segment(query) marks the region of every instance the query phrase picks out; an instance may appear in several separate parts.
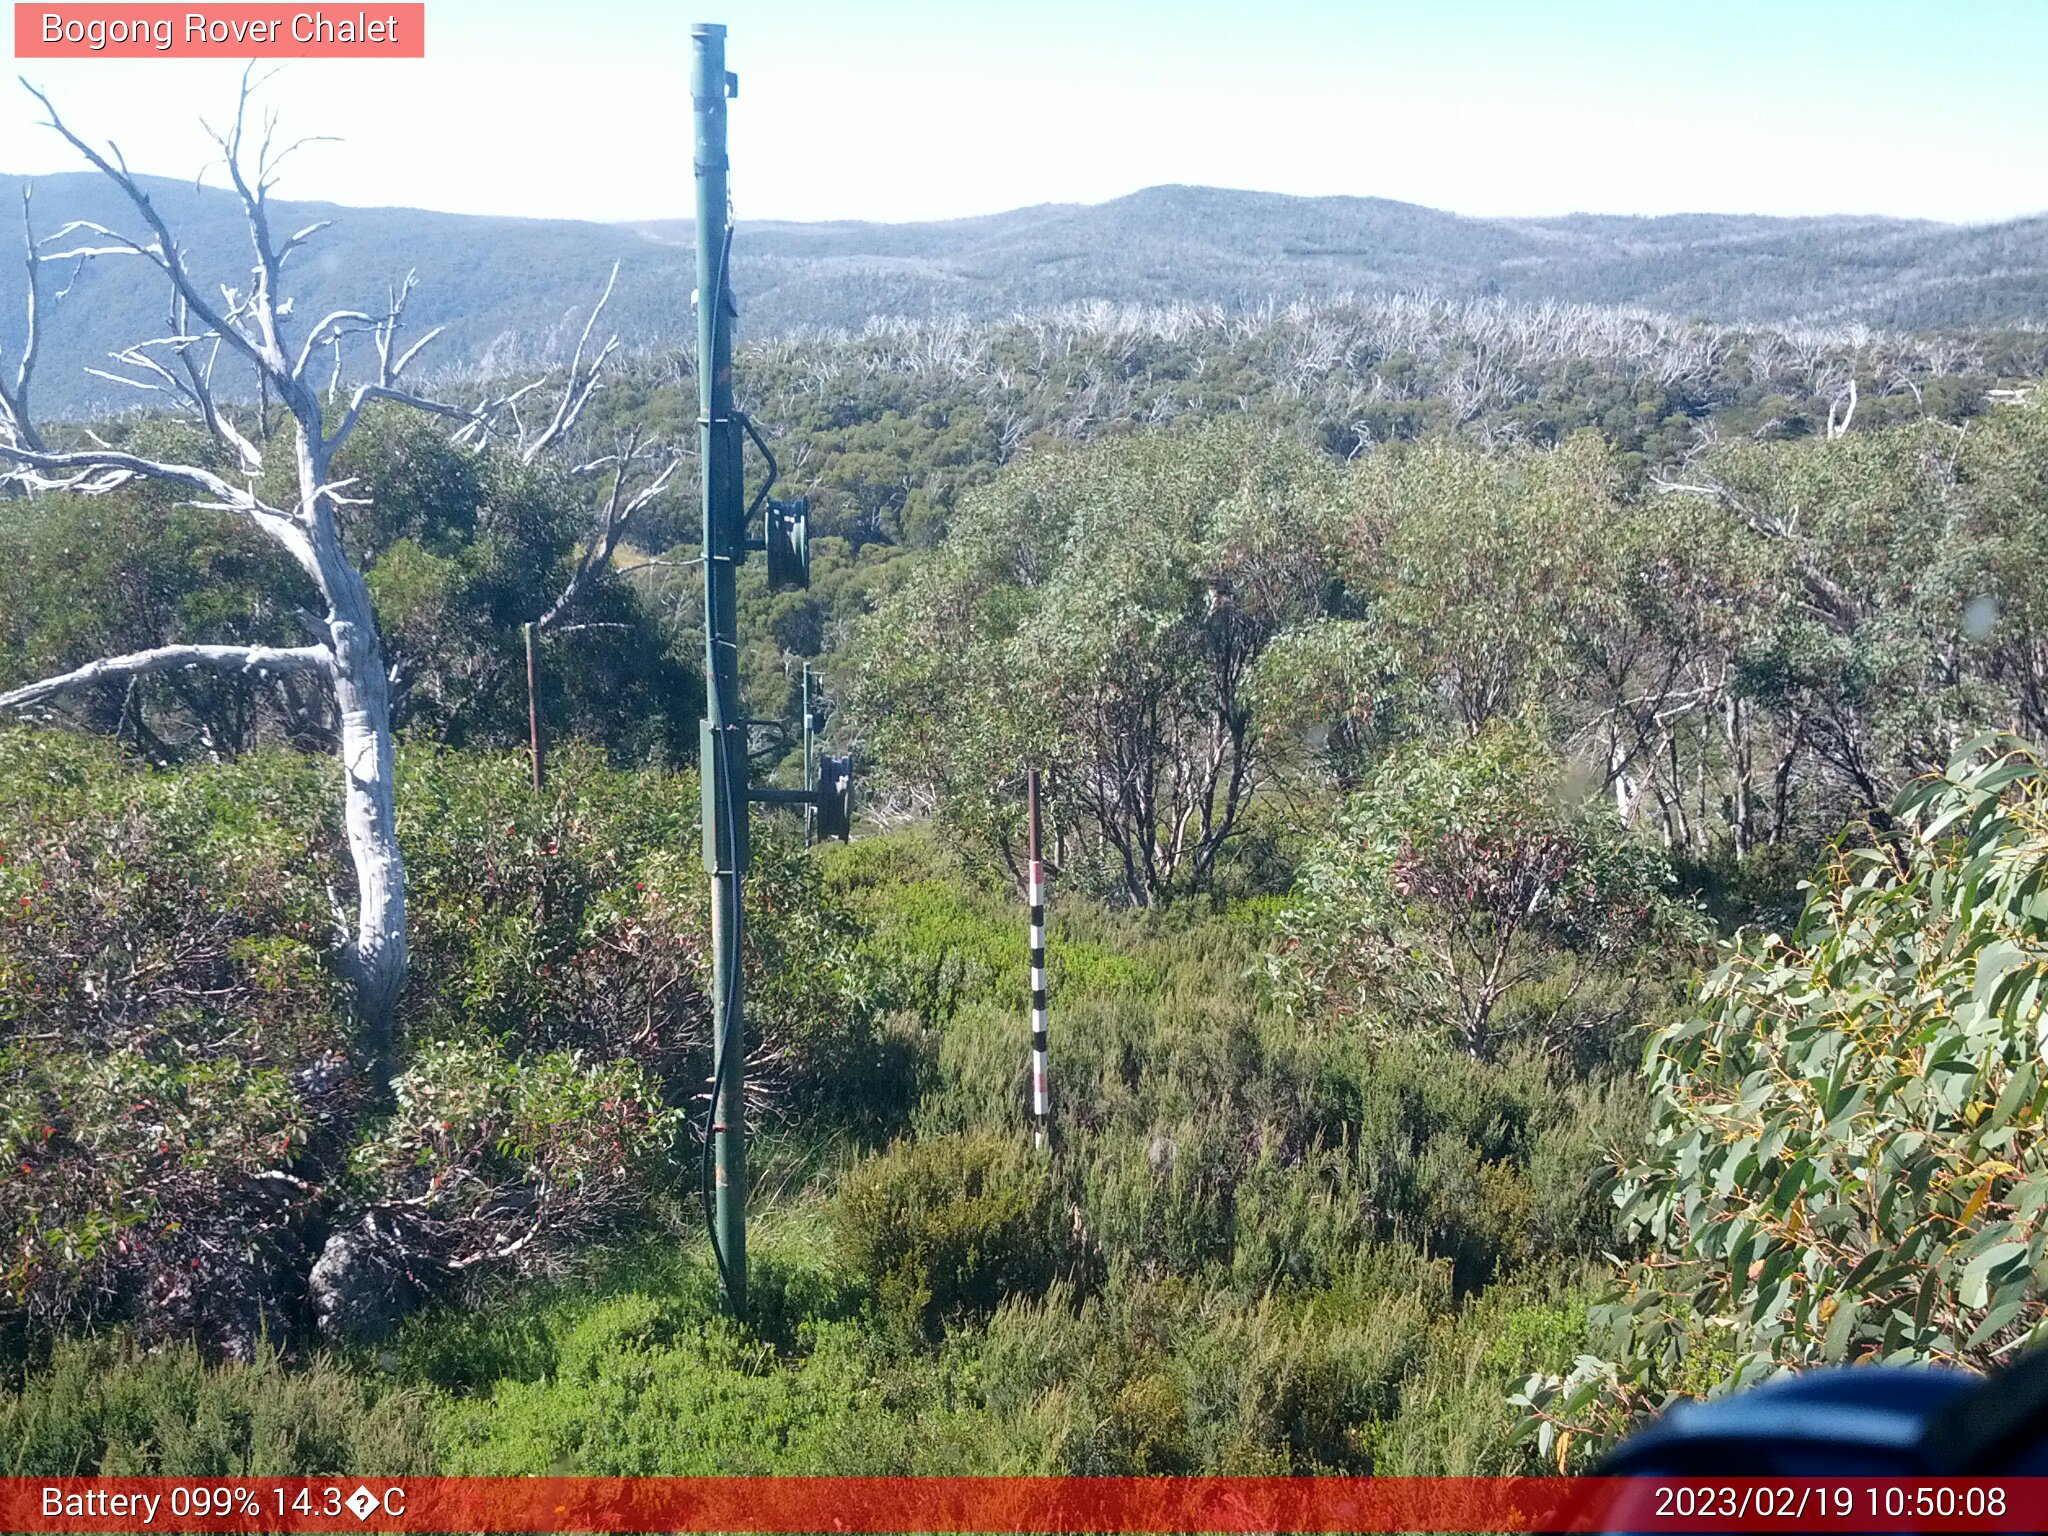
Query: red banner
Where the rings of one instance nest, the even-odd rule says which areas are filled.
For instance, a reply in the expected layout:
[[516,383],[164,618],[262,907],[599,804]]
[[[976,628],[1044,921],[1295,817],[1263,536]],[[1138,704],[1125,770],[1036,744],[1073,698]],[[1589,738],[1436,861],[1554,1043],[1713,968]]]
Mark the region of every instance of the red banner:
[[316,6],[262,3],[232,3],[183,6],[160,4],[15,4],[14,43],[17,58],[324,57],[424,58],[424,3]]
[[0,1528],[21,1532],[989,1532],[1445,1532],[2041,1531],[2048,1528],[2048,1479],[1899,1479],[937,1478],[331,1478],[0,1479]]

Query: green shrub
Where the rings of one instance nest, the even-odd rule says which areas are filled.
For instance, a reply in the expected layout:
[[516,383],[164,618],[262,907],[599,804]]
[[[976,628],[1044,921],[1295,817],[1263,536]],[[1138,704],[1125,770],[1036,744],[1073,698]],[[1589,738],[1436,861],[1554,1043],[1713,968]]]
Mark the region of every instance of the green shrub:
[[1222,1390],[1219,1399],[1236,1404],[1227,1445],[1253,1445],[1282,1455],[1287,1471],[1372,1471],[1370,1424],[1398,1412],[1401,1382],[1417,1362],[1424,1342],[1427,1313],[1418,1298],[1384,1294],[1348,1295],[1341,1293],[1261,1304],[1254,1310],[1221,1318],[1200,1343]]
[[[1672,876],[1662,852],[1624,830],[1609,810],[1572,793],[1569,770],[1533,728],[1498,725],[1447,748],[1408,748],[1394,755],[1344,807],[1332,832],[1314,845],[1304,863],[1296,900],[1278,919],[1267,971],[1279,993],[1305,1022],[1348,1021],[1388,1039],[1428,1035],[1485,1058],[1514,1026],[1551,1041],[1574,1032],[1562,1012],[1590,976],[1634,975],[1663,962],[1662,947],[1682,945],[1693,928],[1691,914],[1666,896]],[[1560,1006],[1518,1018],[1508,1006],[1516,989],[1550,979]],[[1626,1016],[1632,992],[1606,1022]]]
[[104,741],[0,728],[0,1031],[0,1167],[0,1333],[12,1321],[15,1350],[31,1347],[64,1320],[135,1318],[153,1340],[204,1337],[246,1354],[263,1333],[290,1329],[294,1288],[283,1273],[302,1261],[307,1208],[295,1171],[344,1130],[366,1101],[367,1081],[349,1065],[350,1030],[326,949],[332,919],[316,875],[330,830],[320,771],[301,759],[265,755],[176,774],[133,772]]
[[[827,851],[824,864],[829,889],[857,915],[865,929],[861,949],[871,960],[886,1004],[934,1025],[945,1025],[963,1011],[980,1005],[1017,1011],[1029,1006],[1028,963],[1022,898],[1013,885],[976,883],[960,865],[959,857],[925,833],[906,831]],[[1055,900],[1049,913],[1048,982],[1063,1005],[1082,998],[1150,994],[1162,984],[1161,969],[1151,957],[1132,953],[1129,946],[1077,931],[1097,910],[1084,896]]]
[[[709,1072],[708,884],[697,855],[699,802],[695,775],[609,770],[593,752],[561,752],[547,792],[533,794],[522,758],[433,752],[403,753],[400,813],[413,897],[413,974],[407,997],[408,1026],[422,1039],[498,1034],[528,1049],[580,1051],[600,1059],[630,1059],[649,1071],[674,1104],[696,1091]],[[790,826],[763,817],[756,828],[747,898],[745,977],[748,1019],[765,1066],[758,1085],[776,1107],[820,1119],[888,1122],[901,1109],[895,1053],[876,1031],[875,982],[860,951],[858,926],[831,897]]]
[[914,1336],[936,1340],[947,1323],[991,1313],[1006,1297],[1040,1295],[1059,1269],[1061,1254],[1053,1222],[1052,1180],[1044,1165],[1015,1138],[971,1134],[903,1143],[852,1168],[839,1191],[834,1213],[847,1268],[870,1289],[880,1316]]
[[1441,1270],[1392,1251],[1362,1255],[1328,1291],[1246,1302],[1180,1278],[1123,1283],[1076,1306],[1072,1292],[1058,1287],[1041,1302],[1008,1302],[992,1319],[977,1363],[987,1406],[1000,1416],[1035,1422],[1061,1470],[1073,1475],[1114,1475],[1181,1470],[1247,1474],[1370,1469],[1370,1426],[1399,1409],[1402,1380],[1418,1365],[1430,1315],[1449,1302]]
[[393,1086],[394,1112],[353,1153],[349,1172],[360,1202],[377,1213],[387,1231],[396,1231],[413,1263],[423,1258],[458,1276],[488,1262],[520,1272],[543,1271],[589,1245],[628,1227],[644,1213],[650,1192],[669,1178],[682,1115],[663,1107],[656,1086],[630,1061],[587,1064],[567,1052],[512,1058],[489,1044],[444,1042],[421,1048]]
[[[612,771],[592,751],[563,751],[549,792],[535,795],[519,758],[409,749],[400,753],[400,837],[408,855],[413,969],[403,996],[396,1081],[385,1095],[359,1055],[332,949],[333,916],[322,878],[335,838],[330,761],[271,751],[174,771],[145,770],[89,737],[6,728],[0,732],[0,1019],[10,1044],[0,1048],[0,1254],[0,1347],[17,1358],[43,1347],[56,1326],[131,1320],[149,1343],[182,1337],[247,1359],[264,1336],[287,1342],[306,1327],[306,1279],[321,1231],[356,1227],[370,1210],[417,1279],[468,1284],[497,1269],[553,1269],[643,1220],[672,1184],[684,1109],[708,1075],[705,876],[691,852],[697,801],[692,777]],[[856,924],[831,901],[789,828],[762,828],[748,894],[748,1004],[764,1106],[811,1133],[885,1134],[907,1117],[914,1042],[881,1030]]]
[[[1304,1077],[1298,1123],[1319,1142],[1323,1164],[1340,1148],[1352,1164],[1343,1184],[1366,1221],[1346,1226],[1450,1260],[1459,1292],[1469,1293],[1523,1266],[1545,1264],[1612,1246],[1611,1213],[1602,1201],[1597,1177],[1607,1138],[1633,1124],[1640,1100],[1618,1079],[1575,1081],[1538,1052],[1518,1048],[1496,1063],[1416,1045],[1381,1048],[1335,1040],[1308,1044],[1297,1069]],[[1342,1254],[1347,1238],[1332,1237],[1334,1254]]]
[[1595,1288],[1577,1273],[1590,1265],[1574,1265],[1570,1271],[1499,1283],[1471,1298],[1462,1308],[1436,1311],[1423,1331],[1414,1371],[1402,1381],[1400,1411],[1372,1427],[1374,1471],[1385,1476],[1443,1475],[1476,1476],[1526,1475],[1556,1468],[1513,1434],[1517,1415],[1507,1396],[1530,1370],[1563,1370],[1587,1346],[1587,1303]]
[[462,1475],[819,1475],[981,1471],[1000,1462],[1006,1431],[947,1389],[931,1370],[907,1379],[878,1358],[863,1331],[851,1324],[813,1323],[804,1328],[805,1353],[787,1362],[731,1324],[642,1295],[620,1296],[585,1314],[560,1340],[557,1371],[543,1380],[501,1382],[489,1394],[450,1405],[443,1419],[443,1470]]
[[1147,1134],[1121,1128],[1070,1135],[1063,1144],[1066,1169],[1084,1211],[1091,1268],[1099,1267],[1114,1279],[1201,1275],[1229,1267],[1233,1244],[1233,1193],[1244,1151],[1225,1117],[1190,1117],[1158,1125]]
[[433,1416],[427,1399],[406,1389],[378,1390],[326,1358],[288,1368],[267,1349],[250,1362],[208,1365],[191,1344],[145,1356],[117,1339],[57,1342],[47,1368],[33,1372],[19,1392],[0,1392],[0,1473],[11,1476],[281,1476],[331,1474],[418,1476],[437,1470]]
[[1234,1238],[1231,1260],[1233,1282],[1242,1293],[1256,1295],[1275,1288],[1296,1291],[1324,1289],[1334,1283],[1378,1235],[1380,1225],[1349,1147],[1310,1145],[1295,1161],[1283,1162],[1270,1148],[1237,1184],[1234,1193]]

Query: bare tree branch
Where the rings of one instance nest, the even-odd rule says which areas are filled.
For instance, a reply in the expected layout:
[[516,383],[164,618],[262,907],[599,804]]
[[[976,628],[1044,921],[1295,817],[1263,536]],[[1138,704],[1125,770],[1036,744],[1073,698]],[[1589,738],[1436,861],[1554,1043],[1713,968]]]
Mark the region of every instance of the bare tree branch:
[[293,377],[303,376],[315,350],[323,344],[336,343],[344,335],[372,329],[378,324],[373,317],[361,310],[343,309],[329,313],[307,332],[292,367]]
[[[610,464],[615,468],[592,535],[568,582],[550,607],[533,623],[536,633],[546,633],[576,601],[597,571],[607,568],[630,521],[664,492],[682,462],[682,456],[673,452],[644,451],[637,432],[633,432],[617,454],[583,467],[590,471]],[[660,457],[660,467],[647,482],[629,496],[624,492],[636,464],[646,457]]]
[[530,442],[521,442],[521,458],[530,464],[573,428],[592,396],[600,387],[600,375],[621,344],[616,334],[609,336],[586,369],[582,360],[593,332],[609,301],[617,280],[619,264],[615,262],[602,292],[586,322],[572,355],[560,400],[551,420]]
[[[206,298],[178,259],[175,238],[148,195],[121,161],[119,149],[109,146],[114,160],[100,153],[66,125],[48,97],[24,78],[21,83],[47,111],[46,123],[124,193],[156,237],[157,245],[151,249],[132,242],[125,242],[133,252],[149,257],[162,269],[194,313],[259,368],[276,375],[284,374],[284,359],[272,340],[267,350],[260,337],[249,336]],[[267,231],[259,231],[259,243],[267,242]],[[248,85],[245,75],[242,102],[246,102]],[[98,231],[112,237],[112,231]]]
[[40,299],[39,262],[31,217],[31,188],[25,183],[22,190],[22,219],[27,277],[24,340],[12,388],[0,383],[0,405],[17,440],[34,450],[42,450],[47,446],[32,423],[28,402],[29,391],[39,346],[39,307]]
[[203,644],[170,646],[98,660],[77,669],[0,694],[0,709],[18,709],[36,705],[56,696],[118,678],[130,678],[197,667],[248,674],[281,674],[331,670],[335,655],[323,645],[287,648]]
[[[201,491],[228,505],[245,504],[282,519],[288,516],[277,509],[263,507],[250,492],[234,486],[204,468],[166,463],[107,448],[44,453],[0,442],[0,456],[38,472],[43,478],[29,477],[32,490],[61,489],[97,493],[108,491],[139,477],[159,479]],[[48,479],[49,475],[68,475],[74,477],[63,480]]]

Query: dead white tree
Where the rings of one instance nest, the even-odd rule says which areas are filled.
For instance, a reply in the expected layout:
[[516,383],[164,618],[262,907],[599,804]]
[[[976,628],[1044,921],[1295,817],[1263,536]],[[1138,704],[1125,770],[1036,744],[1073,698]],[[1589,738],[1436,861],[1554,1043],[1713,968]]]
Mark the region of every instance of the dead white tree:
[[[395,827],[391,685],[366,583],[343,548],[340,509],[365,504],[331,475],[331,465],[372,401],[392,402],[456,420],[459,432],[486,435],[497,401],[466,409],[416,394],[401,381],[437,329],[399,346],[410,277],[379,314],[344,308],[319,317],[293,344],[285,324],[292,304],[280,287],[286,262],[325,226],[316,223],[280,239],[272,228],[269,196],[280,164],[296,145],[275,148],[274,115],[251,145],[251,81],[245,74],[230,130],[213,134],[246,217],[253,255],[248,286],[206,291],[166,221],[115,146],[99,151],[67,126],[47,96],[28,85],[52,128],[125,195],[143,227],[137,236],[84,220],[68,224],[39,243],[30,235],[28,334],[13,383],[0,393],[0,460],[12,465],[4,479],[30,493],[102,494],[136,481],[157,481],[193,494],[192,504],[238,515],[284,550],[311,583],[326,611],[301,613],[312,643],[297,648],[179,644],[107,659],[0,695],[0,709],[17,710],[102,681],[199,667],[261,675],[309,674],[324,681],[335,703],[346,841],[354,875],[354,913],[336,898],[337,937],[367,1056],[383,1070],[389,1068],[392,1014],[407,968],[405,871]],[[42,268],[105,258],[133,259],[155,268],[170,289],[171,334],[127,346],[103,376],[165,395],[176,408],[196,414],[234,469],[161,461],[114,449],[90,432],[75,446],[57,447],[27,412]],[[258,490],[269,449],[236,424],[234,410],[216,390],[215,367],[222,359],[246,365],[261,396],[282,405],[290,420],[292,494],[273,503]],[[330,430],[313,364],[354,335],[371,337],[377,357],[376,378],[356,387]]]
[[[631,522],[666,491],[685,455],[673,445],[650,442],[635,428],[615,440],[614,451],[575,465],[568,471],[571,481],[599,484],[588,534],[561,589],[541,614],[525,625],[530,759],[535,789],[544,786],[546,748],[539,699],[540,641],[551,632],[569,633],[583,626],[564,623],[601,573],[608,569]],[[590,401],[604,388],[604,372],[622,347],[615,332],[593,350],[592,342],[616,285],[619,269],[615,262],[574,346],[555,403],[543,422],[530,426],[521,408],[525,397],[548,383],[545,374],[496,403],[468,433],[479,444],[487,440],[501,414],[507,419],[520,462],[531,465],[572,442]]]
[[613,451],[574,468],[575,477],[599,477],[605,488],[596,501],[589,537],[561,591],[532,625],[542,635],[556,628],[590,586],[595,576],[609,567],[631,522],[664,493],[685,457],[671,446],[646,443],[637,429],[624,434]]
[[1849,431],[1858,405],[1858,385],[1853,373],[1847,381],[1846,388],[1832,397],[1829,402],[1829,413],[1826,435],[1829,440],[1839,439]]
[[[525,626],[530,766],[535,790],[545,787],[546,778],[547,733],[541,716],[540,643],[549,633],[570,633],[584,628],[627,627],[563,623],[600,573],[610,569],[620,542],[634,518],[663,494],[682,462],[682,454],[671,447],[646,445],[636,429],[622,436],[615,451],[578,466],[571,473],[574,478],[600,477],[606,488],[598,497],[590,532],[560,592],[538,617]],[[637,474],[647,478],[635,485]],[[670,563],[650,560],[646,565]]]

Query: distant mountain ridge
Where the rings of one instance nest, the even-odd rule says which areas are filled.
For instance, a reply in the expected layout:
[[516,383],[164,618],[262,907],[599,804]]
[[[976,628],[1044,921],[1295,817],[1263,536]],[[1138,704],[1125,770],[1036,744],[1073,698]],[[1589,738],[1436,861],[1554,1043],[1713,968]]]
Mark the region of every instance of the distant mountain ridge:
[[[773,329],[803,320],[845,326],[871,313],[996,315],[1083,298],[1246,305],[1271,299],[1396,289],[1631,306],[1722,321],[1862,323],[1905,329],[2048,323],[2048,214],[1981,227],[1866,216],[1795,218],[1704,214],[1640,217],[1580,214],[1547,219],[1482,219],[1371,197],[1305,197],[1189,186],[1159,186],[1099,205],[1046,205],[979,218],[920,224],[741,224],[736,245],[743,294],[752,288],[756,313]],[[691,238],[687,221],[631,226],[680,247]]]
[[[990,318],[1077,301],[1246,305],[1355,292],[1401,290],[1619,305],[1723,321],[1851,323],[1906,329],[2048,324],[2048,215],[1977,227],[1861,216],[1794,218],[1701,214],[1638,218],[1584,214],[1542,219],[1478,219],[1373,197],[1305,197],[1189,186],[1157,186],[1099,205],[1042,205],[981,217],[915,224],[742,222],[735,238],[735,280],[746,335],[777,333],[801,326],[856,327],[873,316]],[[621,272],[609,319],[634,346],[662,346],[688,336],[693,253],[687,220],[616,224],[456,215],[419,210],[279,202],[273,216],[287,230],[325,218],[334,224],[287,267],[301,320],[339,306],[370,307],[411,268],[421,280],[410,318],[448,328],[432,354],[443,371],[511,370],[562,353],[615,260]],[[100,259],[49,318],[38,396],[55,413],[147,402],[84,374],[124,340],[165,333],[161,286],[121,259]],[[208,281],[244,283],[246,239],[238,203],[226,191],[146,177],[149,190]],[[77,218],[135,227],[113,187],[89,172],[35,178],[35,223],[45,233]],[[0,291],[0,342],[18,345],[20,303]],[[17,207],[21,177],[0,177],[0,206]]]

